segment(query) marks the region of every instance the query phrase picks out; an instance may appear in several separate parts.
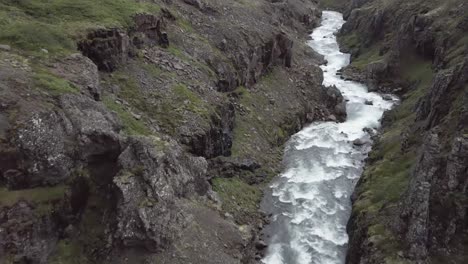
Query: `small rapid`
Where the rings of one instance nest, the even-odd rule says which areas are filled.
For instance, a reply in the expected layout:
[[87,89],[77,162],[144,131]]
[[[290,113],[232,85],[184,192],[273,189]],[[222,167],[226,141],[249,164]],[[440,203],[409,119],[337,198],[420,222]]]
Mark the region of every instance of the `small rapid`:
[[352,142],[358,138],[363,142],[370,142],[370,136],[365,130],[378,128],[384,111],[391,108],[394,102],[385,100],[377,93],[368,92],[367,87],[357,82],[342,80],[336,72],[350,63],[350,55],[340,52],[335,35],[344,23],[343,16],[339,12],[324,11],[322,15],[322,24],[311,33],[312,40],[307,44],[324,57],[329,62],[321,67],[324,73],[324,86],[336,86],[347,101],[347,119],[344,123],[328,122],[315,122],[293,136],[287,143],[283,160],[285,169],[271,185],[262,205],[265,211],[272,214],[272,220],[265,230],[269,247],[266,255],[262,262],[266,264],[343,264],[345,260],[348,238],[346,231],[346,226],[351,210],[350,197],[357,181],[362,173],[365,159],[371,148],[370,143],[358,147]]

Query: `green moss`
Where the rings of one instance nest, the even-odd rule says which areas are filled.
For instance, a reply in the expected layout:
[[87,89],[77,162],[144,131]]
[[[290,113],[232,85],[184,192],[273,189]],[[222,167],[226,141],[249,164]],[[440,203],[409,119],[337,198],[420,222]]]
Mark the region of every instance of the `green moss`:
[[188,58],[183,52],[183,51],[173,45],[172,45],[167,48],[168,52],[175,56],[184,60],[188,60]]
[[186,32],[192,32],[194,31],[192,25],[187,20],[180,18],[178,18],[177,21],[178,26],[184,30]]
[[123,106],[115,102],[114,98],[108,97],[104,97],[103,101],[107,108],[111,110],[116,112],[123,124],[124,128],[124,132],[131,135],[149,135],[151,132],[141,120],[135,119],[130,112],[126,110]]
[[184,110],[188,110],[195,113],[199,114],[205,118],[209,118],[210,111],[207,105],[199,96],[199,95],[190,90],[185,84],[178,84],[174,85],[172,89],[176,97],[174,102],[179,102],[181,106]]
[[59,185],[61,186],[49,187],[40,187],[28,189],[18,190],[9,190],[5,188],[0,188],[0,205],[5,206],[11,206],[21,200],[24,200],[29,202],[38,204],[43,203],[59,200],[63,198],[66,188],[65,186]]
[[101,27],[129,27],[132,23],[131,17],[135,14],[140,12],[155,13],[159,11],[159,7],[157,5],[145,2],[137,2],[130,0],[82,0],[78,1],[68,0],[50,0],[46,1],[30,0],[21,0],[19,1],[7,0],[0,3],[0,42],[10,44],[17,48],[32,51],[39,51],[42,47],[52,52],[60,52],[69,51],[75,49],[73,38],[77,37],[87,29]]
[[122,98],[129,103],[134,106],[140,106],[145,104],[144,96],[138,84],[134,78],[125,74],[121,72],[116,72],[113,76],[113,81],[118,85],[120,89],[119,93],[119,97]]
[[359,47],[360,41],[358,36],[357,33],[353,32],[354,33],[340,37],[339,42],[340,40],[340,44],[350,49],[357,48]]
[[250,185],[238,178],[214,178],[213,181],[213,188],[220,196],[222,200],[223,204],[223,209],[228,212],[234,215],[244,214],[242,213],[252,214],[256,213],[258,209],[257,207],[260,202],[262,194],[259,188],[255,186]]
[[46,49],[50,52],[56,53],[74,49],[75,45],[71,39],[66,36],[66,32],[60,27],[39,22],[14,22],[4,29],[0,29],[0,42],[8,43],[18,48],[26,50],[31,50],[39,52],[42,48]]
[[34,82],[37,87],[46,91],[53,95],[58,95],[68,93],[77,93],[80,91],[75,86],[66,80],[62,78],[58,77],[47,71],[43,70],[34,74]]
[[77,243],[77,241],[68,239],[64,239],[59,241],[57,245],[56,250],[52,255],[53,256],[49,259],[49,263],[54,264],[72,264],[91,263],[88,259],[83,253],[83,248],[81,244]]
[[346,1],[342,0],[320,0],[319,2],[322,7],[326,9],[336,10],[340,10],[347,5]]
[[352,61],[351,65],[359,69],[363,69],[368,65],[371,63],[379,61],[383,59],[383,57],[379,54],[379,50],[377,46],[375,46],[368,49],[367,49],[354,60]]
[[468,51],[468,36],[463,36],[465,37],[460,38],[449,50],[447,55],[445,59],[449,62],[449,66],[453,66],[457,63],[461,62],[464,57],[464,56]]
[[[267,113],[264,108],[270,106],[269,100],[263,92],[258,92],[252,93],[246,88],[240,85],[233,93],[235,97],[239,98],[239,102],[242,107],[243,111],[242,115],[237,115],[233,133],[233,137],[232,156],[239,157],[245,157],[262,151],[257,148],[261,145],[276,147],[284,142],[286,131],[269,116],[265,116]],[[262,86],[266,89],[271,89],[282,86],[281,80],[275,78],[273,73],[269,73],[261,80]]]
[[152,63],[151,64],[147,63],[142,63],[141,66],[144,70],[152,76],[155,77],[159,77],[163,74],[163,70],[157,65]]
[[49,187],[40,187],[28,189],[18,190],[9,190],[5,188],[0,188],[0,207],[5,206],[12,206],[18,202],[22,200],[26,201],[34,205],[35,210],[34,210],[37,217],[48,215],[54,210],[54,203],[64,198],[65,193],[67,189],[66,186],[60,185],[61,186]]

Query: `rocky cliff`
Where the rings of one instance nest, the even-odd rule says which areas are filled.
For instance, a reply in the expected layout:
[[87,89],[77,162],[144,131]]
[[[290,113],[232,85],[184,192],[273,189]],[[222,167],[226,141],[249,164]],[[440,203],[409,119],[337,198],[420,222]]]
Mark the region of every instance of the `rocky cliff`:
[[371,0],[356,1],[352,0],[345,13],[347,21],[340,33],[340,40],[345,50],[352,53],[352,64],[341,72],[343,77],[364,82],[373,90],[385,93],[393,93],[401,96],[401,104],[385,114],[382,130],[370,155],[366,169],[356,188],[353,198],[353,211],[348,227],[350,242],[347,263],[464,263],[468,262],[467,249],[467,219],[468,141],[468,38],[468,5],[467,1]]
[[[260,258],[264,245],[256,238],[265,221],[258,209],[263,186],[277,173],[280,165],[282,145],[289,136],[307,123],[316,120],[343,120],[342,97],[332,88],[321,87],[322,75],[317,65],[323,60],[304,44],[307,33],[318,23],[320,14],[315,3],[302,0],[273,1],[167,0],[140,1],[126,0],[79,1],[59,0],[46,1],[26,0],[0,2],[0,263],[252,263]],[[452,171],[456,172],[463,156],[454,149]],[[463,140],[453,145],[463,151]]]

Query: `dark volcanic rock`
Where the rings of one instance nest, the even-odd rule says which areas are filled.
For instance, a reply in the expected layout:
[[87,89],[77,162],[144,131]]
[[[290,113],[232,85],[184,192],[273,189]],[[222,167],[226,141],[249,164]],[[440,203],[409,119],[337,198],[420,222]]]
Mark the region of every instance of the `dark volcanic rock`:
[[210,129],[206,133],[188,136],[183,142],[190,146],[194,154],[207,158],[211,158],[222,155],[225,156],[229,156],[231,150],[234,124],[235,120],[235,108],[231,103],[218,108],[216,115],[212,115],[211,118]]
[[[118,152],[117,134],[121,127],[118,119],[101,104],[87,97],[75,95],[64,95],[59,99],[63,110],[55,112],[46,112],[35,114],[28,119],[17,132],[15,142],[20,152],[18,169],[27,175],[28,186],[47,185],[54,185],[68,178],[73,168],[80,160],[76,161],[77,156],[86,160],[91,156],[105,153],[112,147]],[[75,142],[67,139],[76,138]]]
[[335,86],[331,86],[333,87],[326,87],[326,94],[328,98],[326,104],[333,109],[335,117],[337,117],[339,121],[344,121],[346,118],[346,102],[345,102],[341,93]]
[[162,146],[154,146],[159,142],[153,142],[149,139],[141,138],[130,138],[126,148],[119,157],[119,163],[121,170],[118,175],[114,178],[114,182],[118,188],[118,228],[115,236],[122,241],[124,245],[132,247],[142,246],[152,251],[157,251],[168,246],[179,237],[184,228],[189,222],[191,216],[182,210],[181,204],[186,203],[183,199],[197,194],[204,195],[209,187],[205,177],[207,166],[206,159],[192,157],[183,152],[182,148],[173,142]]
[[101,29],[88,34],[87,39],[83,40],[78,43],[78,48],[84,55],[92,60],[98,66],[99,70],[111,72],[115,70],[119,64],[125,63],[128,55],[130,42],[129,38],[126,32],[119,29]]
[[37,221],[35,214],[34,207],[23,201],[6,210],[0,210],[0,242],[0,253],[5,254],[4,248],[16,253],[14,257],[18,263],[47,263],[48,256],[54,248],[58,235],[56,231],[56,224],[50,219],[44,218]]

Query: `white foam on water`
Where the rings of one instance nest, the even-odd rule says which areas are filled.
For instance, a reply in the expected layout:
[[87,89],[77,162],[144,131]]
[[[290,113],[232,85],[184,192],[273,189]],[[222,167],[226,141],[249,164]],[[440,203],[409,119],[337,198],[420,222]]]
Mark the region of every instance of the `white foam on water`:
[[[346,225],[351,211],[350,197],[356,182],[362,171],[363,162],[370,148],[353,146],[353,140],[369,138],[363,128],[378,129],[384,111],[391,108],[394,102],[385,100],[377,93],[368,92],[367,87],[359,83],[343,80],[335,73],[349,63],[350,56],[340,52],[335,35],[344,22],[341,13],[324,10],[321,26],[315,29],[311,35],[312,39],[308,44],[313,49],[324,56],[328,63],[321,66],[324,73],[324,86],[336,86],[341,92],[346,100],[347,119],[344,123],[326,122],[316,122],[300,131],[289,140],[285,150],[285,171],[270,185],[273,215],[272,222],[267,228],[270,235],[268,252],[262,262],[266,264],[342,264],[345,260],[347,241]],[[366,101],[372,101],[372,105],[365,104]]]

